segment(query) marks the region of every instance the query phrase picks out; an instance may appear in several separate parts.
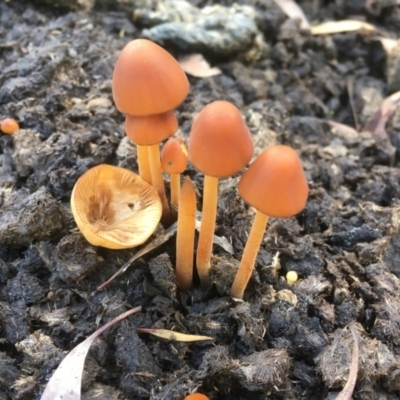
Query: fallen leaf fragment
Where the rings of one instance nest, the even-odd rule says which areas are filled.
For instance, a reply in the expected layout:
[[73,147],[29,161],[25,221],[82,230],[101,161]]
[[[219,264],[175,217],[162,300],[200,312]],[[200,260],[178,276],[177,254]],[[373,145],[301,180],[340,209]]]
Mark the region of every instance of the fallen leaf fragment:
[[356,31],[360,30],[373,31],[378,30],[372,25],[363,21],[355,20],[342,20],[340,21],[332,21],[326,22],[310,27],[310,31],[312,35],[319,35],[340,33]]
[[138,332],[151,334],[155,336],[166,340],[184,342],[189,342],[209,340],[214,340],[214,338],[206,336],[186,334],[168,330],[162,329],[141,328],[137,328]]
[[202,54],[193,54],[179,60],[179,63],[182,68],[187,74],[200,78],[209,77],[221,74],[221,70],[216,67],[211,67],[207,61],[204,58]]
[[105,282],[98,286],[97,290],[102,290],[106,287],[116,278],[124,273],[132,264],[135,261],[144,255],[165,243],[176,233],[177,229],[177,223],[172,224],[167,230],[158,236],[152,241],[136,253],[110,278]]
[[387,38],[379,38],[378,40],[381,42],[382,46],[386,53],[390,54],[393,49],[395,48],[398,43],[398,41],[397,39]]
[[358,373],[359,357],[359,347],[357,334],[354,327],[352,325],[351,331],[353,338],[353,351],[348,380],[346,384],[342,390],[338,395],[335,400],[351,400],[352,396],[356,383]]
[[141,307],[139,306],[124,313],[115,318],[96,331],[84,341],[74,348],[63,360],[50,379],[42,395],[41,400],[81,400],[81,382],[85,359],[90,347],[95,339],[102,333],[116,323],[129,316],[141,310]]
[[332,132],[338,136],[339,137],[345,139],[355,139],[359,137],[359,132],[358,134],[357,130],[352,127],[332,120],[326,119],[322,120],[329,125],[331,126],[332,130]]
[[379,110],[376,111],[363,127],[363,131],[367,131],[378,137],[387,138],[388,136],[386,132],[385,127],[387,121],[391,115],[396,109],[400,101],[400,91],[391,95],[384,100]]
[[[174,223],[164,232],[158,236],[151,242],[137,252],[112,276],[108,280],[97,287],[97,290],[102,290],[108,286],[111,282],[119,276],[126,272],[126,271],[132,264],[135,261],[146,254],[160,246],[169,240],[177,231],[177,223]],[[225,237],[219,237],[214,234],[213,243],[219,246],[223,249],[230,254],[234,254],[234,250],[232,245],[228,241]],[[201,213],[197,213],[196,218],[196,230],[199,231],[201,224],[200,220],[201,218]]]
[[274,0],[275,2],[288,17],[292,19],[300,19],[301,23],[300,27],[303,29],[309,29],[310,26],[308,21],[304,13],[297,3],[293,0]]

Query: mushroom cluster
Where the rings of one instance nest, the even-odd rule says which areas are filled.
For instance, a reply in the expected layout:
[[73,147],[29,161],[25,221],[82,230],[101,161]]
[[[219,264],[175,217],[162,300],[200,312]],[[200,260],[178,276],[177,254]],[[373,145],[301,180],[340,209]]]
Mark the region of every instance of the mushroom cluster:
[[[94,168],[82,176],[76,184],[71,197],[71,206],[77,225],[91,244],[116,249],[133,247],[144,242],[154,230],[160,220],[166,225],[170,224],[178,211],[178,222],[176,246],[176,278],[179,288],[184,291],[192,289],[194,259],[202,288],[209,287],[213,239],[216,222],[219,179],[231,177],[246,168],[253,157],[254,149],[251,133],[237,107],[226,101],[214,101],[204,107],[193,122],[188,141],[188,149],[182,140],[172,137],[179,126],[173,110],[183,102],[189,92],[189,84],[185,74],[175,59],[166,51],[156,44],[144,39],[137,39],[128,43],[119,56],[114,70],[112,87],[114,99],[117,109],[126,115],[125,126],[127,136],[137,145],[138,163],[140,177],[132,172],[115,167],[103,165]],[[275,145],[267,148],[254,160],[239,180],[238,191],[243,200],[256,210],[254,221],[231,290],[232,297],[241,299],[252,274],[257,254],[264,235],[269,217],[286,218],[296,215],[304,208],[308,197],[308,184],[299,156],[290,146]],[[181,175],[186,169],[189,160],[204,176],[204,182],[201,224],[196,255],[194,251],[196,212],[196,193],[194,185],[189,177],[184,177],[181,187]],[[171,209],[165,194],[163,171],[170,174]],[[160,143],[167,139],[163,149],[160,154]]]

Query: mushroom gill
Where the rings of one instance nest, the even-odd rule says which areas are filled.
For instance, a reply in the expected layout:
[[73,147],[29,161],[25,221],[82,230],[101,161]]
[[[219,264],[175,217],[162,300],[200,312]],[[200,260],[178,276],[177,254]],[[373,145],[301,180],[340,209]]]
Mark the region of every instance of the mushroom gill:
[[89,170],[79,178],[74,187],[71,197],[71,207],[74,218],[81,232],[92,245],[115,249],[131,248],[142,244],[155,230],[160,220],[162,208],[160,199],[155,189],[136,174],[126,169],[103,164]]

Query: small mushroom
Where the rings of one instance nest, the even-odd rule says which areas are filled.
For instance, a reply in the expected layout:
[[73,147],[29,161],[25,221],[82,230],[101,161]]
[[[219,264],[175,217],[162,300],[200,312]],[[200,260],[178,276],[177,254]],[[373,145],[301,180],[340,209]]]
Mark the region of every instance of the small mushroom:
[[164,217],[168,220],[170,212],[166,196],[160,162],[160,153],[159,146],[160,142],[174,134],[179,126],[173,110],[183,102],[189,92],[189,84],[185,74],[179,64],[168,52],[158,45],[146,39],[137,39],[128,43],[121,52],[114,69],[112,81],[112,90],[115,103],[118,110],[126,115],[126,134],[138,147],[138,160],[140,176],[156,188],[162,203]]
[[286,218],[296,215],[303,209],[307,201],[309,188],[301,162],[297,154],[291,147],[283,145],[276,145],[268,148],[254,161],[240,179],[238,189],[240,196],[250,205],[256,209],[256,213],[250,233],[244,250],[239,268],[231,289],[231,297],[242,299],[245,289],[253,271],[256,258],[269,217]]
[[184,400],[209,400],[209,397],[200,393],[194,393],[185,397]]
[[160,199],[154,188],[137,175],[129,170],[109,165],[102,164],[89,170],[80,177],[74,187],[71,197],[71,208],[76,223],[79,229],[88,241],[93,245],[113,249],[122,249],[135,247],[146,241],[156,228],[160,220],[162,209]]
[[287,284],[292,285],[297,282],[298,278],[298,275],[296,271],[288,271],[286,275]]
[[179,202],[178,223],[176,245],[176,280],[180,289],[184,291],[192,289],[193,273],[194,249],[195,228],[196,206],[196,196],[193,184],[189,177],[186,177],[183,183]]
[[18,129],[19,131],[19,126],[18,122],[14,119],[10,118],[6,118],[2,120],[0,124],[0,130],[4,133],[9,135],[13,135]]
[[254,147],[249,129],[246,125],[239,110],[232,104],[226,101],[214,101],[203,108],[203,109],[195,119],[190,133],[188,147],[189,159],[197,169],[204,173],[204,186],[202,216],[196,259],[196,265],[200,280],[203,287],[209,285],[210,263],[216,219],[218,188],[218,179],[228,177],[237,173],[247,165],[253,155]]
[[186,145],[183,141],[174,137],[170,137],[163,147],[161,154],[161,166],[164,172],[170,173],[171,202],[171,205],[178,209],[178,204],[180,192],[180,174],[184,172],[187,166],[188,160],[188,154]]

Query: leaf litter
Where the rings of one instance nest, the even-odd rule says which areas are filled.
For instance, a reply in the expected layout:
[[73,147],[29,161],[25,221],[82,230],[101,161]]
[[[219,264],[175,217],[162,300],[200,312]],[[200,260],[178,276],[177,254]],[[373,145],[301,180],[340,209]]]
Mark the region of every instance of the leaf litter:
[[81,397],[81,381],[86,357],[91,346],[95,339],[110,327],[131,315],[140,311],[141,310],[141,306],[132,309],[118,316],[100,328],[85,340],[68,353],[51,377],[41,397],[41,400],[79,400]]

